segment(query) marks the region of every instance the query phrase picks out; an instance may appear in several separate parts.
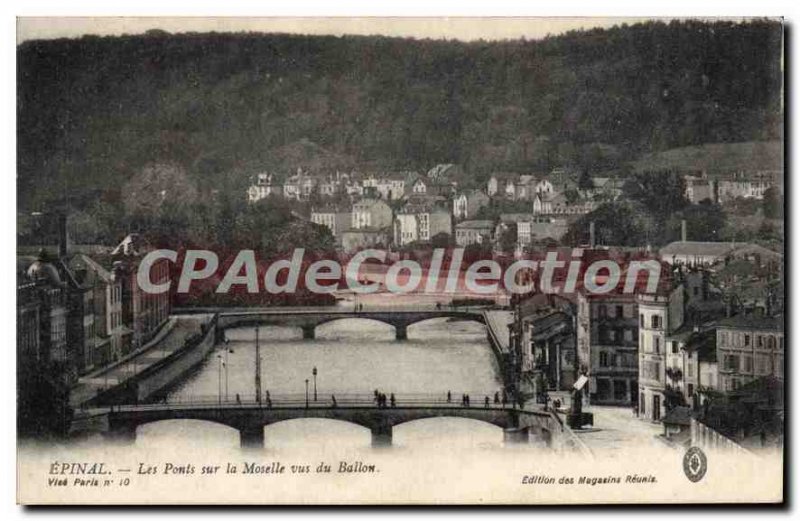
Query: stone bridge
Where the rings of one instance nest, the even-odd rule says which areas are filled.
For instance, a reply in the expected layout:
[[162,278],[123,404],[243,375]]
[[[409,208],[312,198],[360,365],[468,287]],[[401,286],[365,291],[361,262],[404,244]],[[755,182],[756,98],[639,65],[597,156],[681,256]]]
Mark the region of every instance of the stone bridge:
[[363,319],[381,322],[393,326],[398,340],[407,339],[407,330],[410,325],[430,319],[441,318],[455,318],[485,323],[483,307],[466,307],[456,308],[450,307],[419,309],[376,308],[365,310],[348,309],[340,307],[321,307],[319,308],[271,308],[232,310],[219,309],[219,318],[217,326],[218,340],[223,340],[224,329],[265,325],[274,325],[301,328],[305,339],[314,339],[317,326],[333,321],[345,319]]
[[[373,447],[391,445],[393,427],[409,422],[429,418],[449,417],[464,418],[485,422],[503,428],[505,442],[527,442],[532,434],[549,445],[553,436],[564,428],[560,421],[553,413],[543,410],[522,409],[482,403],[469,406],[438,400],[418,400],[398,401],[395,406],[378,407],[366,396],[335,404],[318,402],[304,403],[302,399],[267,404],[232,402],[196,402],[114,406],[104,410],[86,411],[84,422],[101,422],[106,435],[118,441],[135,442],[137,428],[141,425],[153,422],[178,419],[207,421],[232,427],[239,432],[241,447],[264,447],[264,427],[279,422],[303,418],[313,418],[345,421],[371,430]],[[91,430],[78,424],[83,420],[77,419],[72,431]]]

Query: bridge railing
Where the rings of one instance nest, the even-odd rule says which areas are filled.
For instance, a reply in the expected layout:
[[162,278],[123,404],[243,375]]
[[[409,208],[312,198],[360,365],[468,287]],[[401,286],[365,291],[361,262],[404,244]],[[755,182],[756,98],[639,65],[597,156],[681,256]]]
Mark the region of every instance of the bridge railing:
[[[418,394],[408,393],[396,394],[392,403],[391,394],[386,395],[385,402],[380,403],[374,394],[354,393],[318,393],[316,401],[310,393],[308,399],[304,393],[281,393],[262,396],[260,402],[253,394],[247,395],[232,396],[206,395],[176,397],[152,403],[114,405],[111,409],[121,411],[172,408],[262,407],[281,408],[300,408],[362,407],[445,407],[462,408],[460,407],[503,409],[515,409],[513,402],[504,403],[499,399],[495,402],[493,394],[452,393],[449,401],[446,393],[430,394]],[[463,395],[469,396],[468,404],[463,401]]]
[[351,314],[366,313],[433,313],[438,311],[443,312],[480,313],[485,310],[497,307],[489,305],[455,305],[448,303],[434,304],[394,304],[386,305],[366,304],[355,301],[349,301],[333,306],[310,306],[252,307],[211,308],[207,307],[197,308],[174,308],[173,313],[178,314],[219,313],[223,315],[294,314],[310,314],[333,313]]

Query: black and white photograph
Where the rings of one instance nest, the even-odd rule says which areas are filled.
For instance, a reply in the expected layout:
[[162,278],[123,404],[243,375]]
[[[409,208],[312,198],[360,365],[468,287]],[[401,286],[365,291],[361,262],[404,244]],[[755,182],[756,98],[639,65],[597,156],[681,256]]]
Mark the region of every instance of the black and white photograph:
[[17,502],[28,505],[175,504],[343,504],[347,505],[775,503],[784,502],[786,309],[785,20],[779,17],[627,18],[597,17],[130,17],[18,17],[16,24],[16,384]]

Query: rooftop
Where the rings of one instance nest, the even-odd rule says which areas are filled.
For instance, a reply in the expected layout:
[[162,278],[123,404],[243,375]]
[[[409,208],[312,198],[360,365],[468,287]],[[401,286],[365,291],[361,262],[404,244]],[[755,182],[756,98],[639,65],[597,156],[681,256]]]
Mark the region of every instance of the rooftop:
[[489,220],[470,220],[468,221],[464,221],[456,225],[456,229],[479,229],[492,228],[494,225],[493,221]]
[[768,316],[748,315],[736,315],[734,316],[725,318],[720,320],[716,323],[717,327],[763,331],[775,331],[784,332],[784,319],[783,315]]
[[688,241],[675,241],[662,248],[660,251],[661,255],[694,255],[717,256],[721,257],[726,255],[735,249],[746,245],[746,243],[720,242]]

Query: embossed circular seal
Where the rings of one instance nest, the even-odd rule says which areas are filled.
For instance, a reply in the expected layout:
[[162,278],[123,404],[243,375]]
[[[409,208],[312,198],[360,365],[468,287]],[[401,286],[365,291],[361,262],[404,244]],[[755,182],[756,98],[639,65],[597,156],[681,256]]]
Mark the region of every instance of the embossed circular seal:
[[684,473],[691,482],[698,482],[703,478],[707,470],[707,458],[704,452],[698,447],[690,447],[687,451],[683,459],[683,465]]

